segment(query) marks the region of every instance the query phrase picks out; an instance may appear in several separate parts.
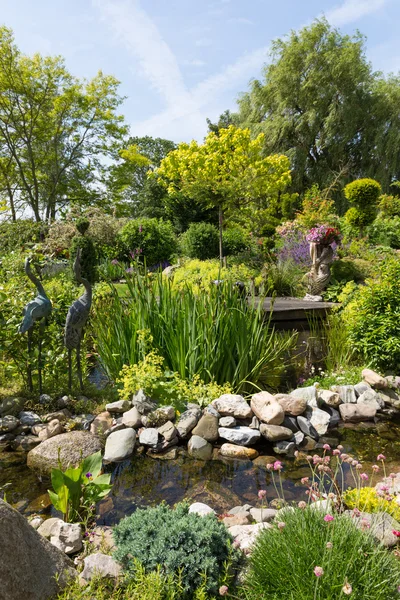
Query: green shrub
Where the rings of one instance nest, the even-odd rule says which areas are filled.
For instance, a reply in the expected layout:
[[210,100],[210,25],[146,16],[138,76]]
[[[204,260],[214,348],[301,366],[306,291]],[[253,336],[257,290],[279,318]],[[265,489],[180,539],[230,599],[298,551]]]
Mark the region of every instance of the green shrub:
[[229,261],[227,267],[221,267],[219,259],[212,259],[204,261],[197,259],[184,261],[173,273],[172,284],[174,288],[182,290],[188,286],[196,293],[208,290],[215,280],[221,280],[234,283],[240,281],[244,283],[249,291],[253,285],[258,286],[261,282],[261,277],[259,273],[256,269],[250,267],[246,264],[240,263],[235,263],[233,260]]
[[371,243],[378,245],[389,246],[395,249],[400,249],[400,216],[393,216],[389,218],[383,218],[379,216],[372,224],[369,228],[369,238]]
[[124,249],[123,254],[120,258],[129,261],[131,258],[130,252],[136,253],[141,259],[145,260],[148,267],[150,267],[171,260],[177,251],[177,239],[175,235],[171,223],[159,219],[145,218],[128,221],[122,228],[118,234],[117,238],[121,243]]
[[191,223],[186,232],[181,235],[180,242],[181,250],[184,255],[190,258],[204,260],[215,258],[219,252],[219,234],[217,229],[213,224],[202,222],[197,223]]
[[382,497],[377,494],[377,489],[372,487],[366,487],[359,489],[347,489],[343,495],[343,499],[347,507],[350,509],[356,508],[362,512],[372,513],[383,512],[389,513],[391,515],[398,521],[400,520],[400,506],[397,502],[397,497],[391,497],[390,501],[386,497]]
[[272,261],[266,263],[262,272],[262,288],[263,292],[266,296],[270,296],[274,295],[281,296],[295,297],[304,295],[305,291],[305,286],[302,280],[304,274],[304,270],[292,260],[278,260],[276,263]]
[[251,244],[251,237],[247,231],[239,227],[223,230],[223,255],[225,256],[236,255],[241,253],[248,249]]
[[81,268],[81,273],[82,277],[87,279],[89,282],[94,283],[97,277],[97,273],[96,269],[97,263],[97,256],[95,246],[91,238],[85,235],[77,235],[72,239],[69,253],[70,251],[70,264],[72,270],[74,264],[78,249],[81,249],[81,258],[80,262]]
[[[335,516],[333,522],[324,522],[324,512],[309,508],[304,510],[287,511],[281,519],[284,525],[279,528],[276,524],[270,529],[263,530],[257,538],[250,560],[250,565],[245,586],[248,600],[292,600],[296,599],[309,600],[335,600],[347,597],[341,589],[347,584],[353,589],[350,596],[353,600],[390,600],[398,597],[397,587],[400,580],[400,563],[383,545],[379,545],[369,532],[358,529],[349,516]],[[317,577],[314,573],[315,566],[323,569],[323,574]]]
[[400,197],[391,195],[384,194],[380,196],[378,208],[381,216],[385,218],[397,216],[400,217]]
[[47,228],[46,224],[36,222],[29,220],[20,220],[13,222],[6,222],[0,223],[0,254],[5,254],[13,251],[22,249],[26,245],[34,244],[40,241],[42,237],[46,234]]
[[346,282],[353,281],[358,282],[363,280],[363,275],[359,268],[358,264],[352,260],[342,260],[340,259],[333,262],[331,268],[331,274],[332,280],[337,282],[341,281]]
[[352,227],[361,229],[371,224],[374,220],[377,214],[376,210],[372,207],[368,207],[363,209],[359,207],[351,207],[345,214],[344,218],[347,224]]
[[348,210],[345,216],[345,219],[349,225],[359,228],[360,230],[374,221],[377,213],[378,198],[381,192],[381,187],[379,183],[372,179],[365,178],[356,180],[346,185],[344,189],[345,196],[353,207]]
[[165,575],[176,575],[180,573],[183,591],[188,598],[203,582],[206,575],[206,590],[216,594],[224,565],[231,555],[231,537],[223,523],[217,520],[213,514],[202,516],[189,512],[189,505],[180,502],[173,510],[165,504],[152,508],[139,509],[132,515],[123,519],[113,530],[116,549],[113,557],[123,565],[126,574],[134,581],[136,577],[137,565],[135,559],[141,563],[147,572],[155,571],[161,564]]
[[367,280],[366,285],[358,288],[357,292],[345,308],[343,312],[343,318],[348,327],[349,339],[355,350],[365,362],[372,366],[383,370],[399,368],[400,363],[400,262],[397,258],[390,258],[381,265],[380,278]]

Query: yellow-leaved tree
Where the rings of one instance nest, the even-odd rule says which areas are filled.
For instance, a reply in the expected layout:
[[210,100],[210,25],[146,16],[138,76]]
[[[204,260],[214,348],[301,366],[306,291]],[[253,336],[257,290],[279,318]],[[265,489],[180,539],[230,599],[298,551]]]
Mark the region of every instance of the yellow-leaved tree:
[[166,188],[171,201],[183,195],[205,205],[218,208],[219,214],[219,242],[220,258],[222,262],[222,230],[224,218],[235,211],[248,207],[259,199],[284,190],[291,182],[291,176],[289,160],[285,155],[264,156],[264,134],[258,135],[255,139],[251,139],[250,130],[238,128],[232,125],[227,128],[208,134],[203,144],[199,144],[195,141],[179,144],[176,150],[172,151],[163,159],[159,168],[148,176],[156,176]]

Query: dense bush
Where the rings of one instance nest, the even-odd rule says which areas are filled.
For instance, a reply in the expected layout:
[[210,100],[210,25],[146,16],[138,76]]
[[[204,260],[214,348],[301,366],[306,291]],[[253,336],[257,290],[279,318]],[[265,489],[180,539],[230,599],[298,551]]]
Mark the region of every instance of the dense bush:
[[196,293],[200,291],[208,290],[211,285],[215,285],[213,282],[221,280],[225,282],[243,282],[250,292],[252,285],[258,286],[261,282],[261,277],[259,271],[241,263],[236,264],[228,262],[228,267],[221,267],[220,262],[218,259],[204,261],[196,259],[185,261],[173,272],[172,286],[177,289],[185,289],[188,285]]
[[381,187],[379,183],[372,179],[365,178],[356,180],[346,185],[344,189],[345,196],[352,206],[347,212],[345,216],[346,221],[351,225],[360,229],[368,225],[373,222],[377,214],[378,200],[381,193]]
[[219,253],[219,234],[217,229],[213,224],[202,222],[197,223],[191,223],[186,232],[181,235],[180,242],[181,250],[184,255],[190,258],[204,260],[215,258]]
[[123,519],[113,530],[116,548],[114,556],[123,566],[126,573],[134,580],[136,576],[137,565],[135,559],[141,563],[147,572],[155,571],[161,564],[166,575],[176,575],[180,572],[183,590],[188,598],[202,583],[206,574],[206,590],[216,594],[219,586],[220,577],[224,564],[231,555],[231,538],[224,524],[213,515],[200,516],[194,513],[189,513],[189,505],[182,503],[171,509],[165,503],[153,508],[139,509],[132,515]]
[[388,492],[387,496],[379,496],[376,488],[370,487],[366,487],[359,489],[349,489],[344,492],[343,499],[347,507],[350,509],[356,508],[362,512],[372,513],[383,512],[389,513],[391,515],[398,521],[400,520],[400,506],[397,502],[397,496],[390,496],[390,492]]
[[376,368],[398,370],[400,365],[400,262],[397,258],[390,258],[381,265],[381,272],[379,278],[367,280],[366,285],[359,287],[356,294],[343,311],[343,318],[347,324],[350,341],[356,351],[366,363]]
[[86,235],[75,235],[71,242],[70,249],[70,264],[72,269],[73,267],[78,249],[81,249],[81,258],[80,262],[81,268],[81,273],[82,277],[87,279],[89,282],[94,283],[97,276],[97,256],[95,246],[91,238]]
[[383,218],[398,216],[396,217],[400,217],[400,197],[391,195],[383,194],[379,199],[379,205],[378,205],[380,214]]
[[251,237],[247,231],[239,227],[223,230],[223,255],[226,256],[236,255],[241,253],[245,251],[251,244]]
[[302,280],[304,272],[297,263],[291,260],[278,260],[276,263],[272,261],[266,263],[262,272],[262,282],[261,287],[264,295],[269,296],[278,295],[276,296],[292,297],[303,296],[305,293],[305,286]]
[[28,244],[38,243],[45,234],[47,230],[47,226],[43,223],[39,223],[29,220],[18,220],[14,222],[6,222],[0,223],[0,254],[5,254],[12,251],[19,250]]
[[382,545],[377,544],[370,532],[358,529],[349,516],[335,516],[333,522],[325,522],[323,511],[309,509],[302,510],[286,511],[280,520],[283,524],[261,532],[256,541],[250,560],[250,566],[245,585],[248,600],[292,600],[296,598],[307,600],[334,600],[349,596],[354,600],[388,600],[397,598],[400,573],[400,562]]
[[333,281],[340,282],[345,282],[352,281],[359,282],[364,279],[363,274],[360,269],[356,261],[348,260],[342,260],[340,259],[333,262],[331,268],[331,276]]
[[175,235],[171,223],[159,219],[145,218],[128,221],[121,229],[117,237],[124,249],[123,255],[119,257],[123,260],[130,260],[132,257],[131,253],[140,257],[141,260],[145,260],[148,267],[152,267],[172,259],[177,250],[177,239]]
[[372,224],[369,228],[369,238],[371,243],[378,245],[389,246],[395,249],[400,249],[400,216],[393,216],[389,218],[383,218],[379,216]]

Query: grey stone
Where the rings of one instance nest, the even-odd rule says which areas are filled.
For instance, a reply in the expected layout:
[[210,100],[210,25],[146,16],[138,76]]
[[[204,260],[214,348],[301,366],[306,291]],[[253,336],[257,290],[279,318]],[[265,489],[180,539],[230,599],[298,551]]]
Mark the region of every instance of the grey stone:
[[178,432],[179,437],[186,438],[192,430],[197,424],[199,420],[201,415],[201,411],[194,409],[189,409],[181,414],[180,418],[176,425],[176,428]]
[[362,374],[363,380],[370,385],[373,389],[384,389],[388,387],[388,383],[385,378],[380,375],[374,371],[370,369],[363,369]]
[[304,441],[305,436],[303,432],[301,431],[297,431],[297,432],[293,434],[293,439],[294,443],[298,446]]
[[291,416],[285,416],[282,426],[290,429],[294,433],[300,430],[296,418]]
[[369,528],[366,529],[380,542],[387,547],[394,547],[398,542],[398,538],[393,534],[393,530],[400,531],[400,523],[395,520],[392,516],[385,512],[380,512],[372,514],[363,512],[358,516],[355,516],[352,511],[345,511],[345,514],[349,515],[355,524],[361,529],[365,529],[365,522],[369,523]]
[[250,510],[254,507],[253,506],[249,504],[245,504],[245,505],[236,506],[229,510],[228,513],[230,515],[235,515],[241,513],[243,513],[250,514]]
[[219,420],[219,426],[222,427],[229,427],[227,428],[235,427],[236,425],[236,420],[234,417],[230,417],[229,416],[225,417],[221,417]]
[[400,397],[394,390],[387,388],[389,389],[381,390],[378,392],[380,397],[384,402],[386,406],[386,404],[395,408],[400,409]]
[[290,395],[296,398],[300,398],[305,400],[308,406],[317,407],[317,388],[314,386],[307,386],[309,387],[298,388],[292,391]]
[[127,427],[137,428],[141,426],[142,425],[141,416],[139,412],[135,406],[129,410],[123,413],[122,419],[122,423]]
[[327,412],[315,407],[309,407],[306,412],[305,416],[318,433],[318,435],[323,435],[327,432],[330,420],[330,416]]
[[295,446],[294,442],[290,441],[279,441],[274,443],[273,449],[276,454],[283,455],[288,455],[292,456],[293,455],[295,450]]
[[159,439],[159,433],[157,429],[153,428],[146,428],[148,429],[144,429],[140,432],[139,439],[139,444],[152,447],[156,447],[158,443]]
[[130,428],[127,428],[122,430],[116,431],[109,435],[106,442],[103,461],[107,463],[118,462],[124,460],[132,455],[134,449],[136,438],[136,433],[134,429]]
[[142,417],[142,422],[144,426],[149,427],[159,427],[169,421],[174,421],[176,414],[175,409],[171,406],[163,406]]
[[69,396],[65,395],[57,400],[57,408],[61,409],[66,408],[71,404],[71,400]]
[[312,438],[318,441],[319,435],[315,428],[307,418],[303,416],[298,416],[297,419],[297,423],[301,431],[307,436]]
[[234,428],[229,428],[219,427],[218,432],[220,437],[227,440],[232,443],[243,446],[250,446],[256,443],[261,437],[260,431],[245,427],[237,426]]
[[273,521],[276,515],[277,511],[276,509],[264,508],[251,508],[250,513],[253,518],[257,523],[268,522],[269,522]]
[[212,405],[209,405],[205,408],[204,413],[206,414],[210,414],[218,418],[219,419],[221,415],[220,414]]
[[43,522],[44,521],[42,517],[36,516],[29,520],[30,525],[36,530],[38,529]]
[[274,397],[282,407],[284,409],[285,415],[293,416],[297,416],[303,414],[307,406],[307,402],[305,398],[301,397],[297,397],[290,394],[276,394]]
[[356,403],[356,396],[355,391],[353,385],[335,385],[337,386],[332,386],[331,390],[339,394],[340,400],[341,398],[342,403]]
[[21,424],[23,425],[27,425],[32,426],[38,423],[41,423],[42,421],[39,415],[31,411],[23,411],[19,413],[19,419]]
[[56,419],[54,419],[47,424],[46,428],[41,430],[38,435],[39,441],[44,441],[48,439],[63,433],[64,429],[61,423]]
[[98,437],[84,431],[71,431],[51,438],[43,442],[29,452],[27,458],[27,466],[41,474],[50,474],[52,468],[59,468],[58,457],[59,454],[63,470],[69,467],[78,465],[82,460],[100,450],[101,450],[101,443]]
[[189,456],[196,459],[203,460],[210,460],[212,456],[213,451],[213,447],[208,441],[197,435],[192,435],[188,443],[188,450]]
[[157,408],[157,403],[147,396],[141,388],[132,398],[132,406],[135,406],[141,415],[146,415],[153,411]]
[[[202,416],[197,424],[192,431],[192,435],[199,436],[209,442],[212,442],[217,440],[219,436],[218,429],[218,420],[215,416],[206,413]],[[229,418],[228,416],[224,418]]]
[[177,438],[178,434],[178,433],[174,425],[171,421],[169,421],[160,427],[158,429],[159,434],[163,437],[166,442],[169,442]]
[[244,552],[248,554],[254,544],[259,533],[266,528],[270,528],[273,526],[268,523],[258,523],[250,525],[238,525],[228,528],[229,533],[232,535],[237,546]]
[[33,449],[40,445],[41,445],[41,441],[37,436],[29,435],[18,435],[11,441],[10,445],[12,450],[18,452],[29,452]]
[[15,439],[15,435],[11,433],[8,433],[4,434],[0,434],[0,452],[10,448],[11,442]]
[[357,398],[366,391],[371,389],[371,386],[364,381],[363,381],[355,385],[354,386],[354,390]]
[[107,437],[113,433],[125,429],[126,427],[123,423],[118,420],[117,421],[117,422],[104,432],[105,437]]
[[17,416],[24,409],[25,399],[18,397],[7,397],[0,402],[0,417],[7,415]]
[[385,402],[377,392],[371,389],[364,392],[359,396],[357,400],[357,404],[369,404],[377,410],[385,408]]
[[4,501],[0,499],[0,536],[2,549],[1,556],[1,576],[0,599],[5,600],[50,600],[57,596],[59,590],[65,587],[70,579],[77,575],[72,562],[66,555],[53,546],[34,529],[25,518]]
[[373,420],[376,414],[376,409],[369,404],[342,404],[339,408],[340,413],[341,417],[344,422],[357,423],[364,421]]
[[269,441],[273,442],[291,439],[294,433],[288,428],[282,426],[272,425],[262,423],[260,426],[260,433]]
[[50,542],[51,544],[66,554],[73,554],[80,551],[83,546],[82,539],[82,532],[80,524],[76,523],[68,523],[62,522],[55,524],[51,531]]
[[204,503],[198,502],[194,502],[196,503],[191,504],[189,508],[189,513],[192,513],[197,514],[200,516],[204,516],[210,514],[216,514],[214,510],[211,507]]
[[113,416],[108,411],[104,411],[97,415],[95,419],[91,422],[90,427],[90,431],[92,434],[99,435],[104,434],[112,428],[113,424]]
[[195,403],[187,403],[187,410],[193,409],[197,410],[201,412],[201,408],[199,404]]
[[46,428],[46,424],[42,423],[40,423],[31,427],[31,433],[36,436],[38,436],[41,430]]
[[64,423],[69,419],[73,416],[72,415],[68,409],[63,409],[58,411],[50,413],[47,414],[42,417],[42,422],[47,423],[55,419],[57,419],[59,422]]
[[45,394],[41,394],[39,397],[39,403],[45,405],[45,404],[49,404],[52,402],[52,398],[49,395]]
[[301,442],[301,446],[302,450],[307,451],[308,451],[312,450],[316,448],[317,444],[316,440],[308,436],[305,436],[303,442]]
[[131,408],[131,402],[127,400],[120,400],[115,402],[106,404],[106,411],[112,414],[118,414],[126,412]]
[[281,425],[284,420],[285,415],[284,410],[274,396],[265,391],[262,391],[252,396],[250,404],[252,410],[260,421],[268,424]]
[[17,428],[19,424],[19,420],[14,416],[10,415],[7,415],[2,418],[0,418],[0,432],[3,433],[7,433],[11,432]]
[[232,416],[235,418],[243,419],[248,418],[252,416],[252,412],[251,408],[241,395],[229,394],[224,394],[217,399],[212,402],[212,406],[218,411],[221,416]]
[[117,580],[121,574],[122,568],[111,556],[101,553],[95,553],[84,558],[84,568],[81,574],[81,578],[86,581],[90,581],[94,578],[105,578]]
[[260,423],[259,419],[255,416],[252,417],[251,421],[248,426],[253,429],[259,429],[260,427]]
[[323,409],[324,412],[328,413],[329,417],[330,415],[329,428],[331,428],[335,427],[339,424],[340,420],[340,415],[339,411],[334,408],[333,406],[325,405]]
[[318,401],[322,403],[323,404],[333,407],[338,407],[342,402],[342,401],[338,393],[330,390],[323,390],[318,389]]
[[63,520],[58,518],[53,517],[43,521],[43,523],[39,526],[38,531],[39,534],[48,539],[50,539],[54,527],[55,531],[61,523],[62,525],[64,522]]

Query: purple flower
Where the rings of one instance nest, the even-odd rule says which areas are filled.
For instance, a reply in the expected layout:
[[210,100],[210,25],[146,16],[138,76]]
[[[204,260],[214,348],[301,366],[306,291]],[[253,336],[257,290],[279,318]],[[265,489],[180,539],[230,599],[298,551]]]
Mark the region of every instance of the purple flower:
[[91,472],[87,472],[85,475],[86,478],[88,479],[92,478],[92,474]]
[[111,262],[111,264],[116,265],[120,264],[118,263],[120,262],[116,259],[113,259]]
[[139,233],[142,233],[143,229],[142,225],[140,225],[139,228]]

